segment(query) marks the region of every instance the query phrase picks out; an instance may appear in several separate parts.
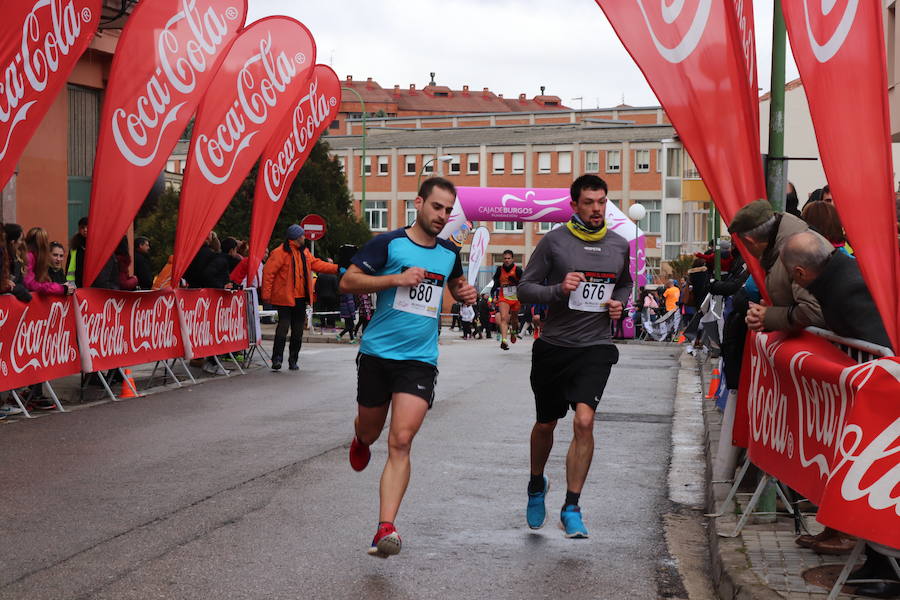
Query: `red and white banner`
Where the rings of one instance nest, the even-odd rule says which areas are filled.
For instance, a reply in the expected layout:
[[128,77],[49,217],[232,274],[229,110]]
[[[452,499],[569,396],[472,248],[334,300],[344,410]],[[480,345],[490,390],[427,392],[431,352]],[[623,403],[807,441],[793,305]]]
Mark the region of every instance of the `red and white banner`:
[[308,91],[298,100],[290,113],[280,125],[262,154],[252,210],[248,271],[249,282],[255,275],[290,187],[309,155],[318,138],[325,131],[336,116],[341,102],[341,84],[335,72],[328,66],[316,65],[308,85]]
[[84,279],[86,286],[93,282],[127,230],[159,175],[231,45],[244,25],[247,9],[246,0],[153,0],[138,3],[127,21],[117,46],[105,95],[95,163],[89,217],[91,231],[101,235],[89,235],[84,264]]
[[100,19],[101,0],[4,0],[0,25],[0,124],[0,189],[2,189],[15,171],[17,163],[24,149],[64,85],[77,62],[92,40]]
[[262,18],[243,30],[229,51],[200,106],[195,123],[182,189],[173,263],[173,282],[178,282],[209,233],[218,221],[236,191],[285,116],[295,107],[297,99],[303,95],[315,63],[315,44],[311,34],[299,21],[283,16]]
[[149,292],[127,292],[88,288],[76,290],[75,297],[77,305],[76,320],[83,372],[90,372],[170,359],[184,356],[184,348],[176,304],[176,296],[172,290],[162,290]]
[[236,292],[214,289],[179,289],[174,291],[177,299],[180,324],[185,345],[185,358],[204,357],[243,350],[249,347],[246,293],[242,291]]
[[[859,364],[824,339],[808,334],[792,337],[779,333],[751,334],[746,351],[749,365],[742,373],[738,410],[735,418],[736,438],[746,440],[749,455],[754,464],[798,491],[819,506],[818,520],[839,530],[896,548],[900,546],[900,404],[900,358],[885,359]],[[740,424],[747,428],[743,432],[736,430]]]
[[78,351],[74,305],[70,298],[34,294],[30,303],[22,303],[10,295],[0,295],[0,383],[0,389],[5,391],[78,373],[80,369]]
[[[642,72],[667,114],[700,173],[717,207],[728,223],[742,205],[767,196],[760,157],[759,116],[757,93],[756,58],[752,0],[719,1],[709,0],[684,0],[680,2],[661,2],[657,0],[597,0],[623,44]],[[759,262],[751,258],[747,261],[758,282],[765,282]]]
[[881,2],[848,0],[826,3],[808,0],[783,3],[783,11],[794,57],[799,70],[808,102],[822,162],[843,226],[858,258],[863,275],[876,303],[895,351],[900,347],[900,252],[898,248],[891,148],[890,123],[886,76],[887,72]]

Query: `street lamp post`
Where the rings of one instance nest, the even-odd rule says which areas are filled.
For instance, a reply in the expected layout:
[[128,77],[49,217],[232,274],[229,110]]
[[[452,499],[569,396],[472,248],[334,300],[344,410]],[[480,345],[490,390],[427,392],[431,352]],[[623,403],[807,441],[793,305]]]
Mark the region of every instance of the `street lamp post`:
[[416,191],[418,191],[421,185],[421,179],[424,172],[427,166],[435,161],[446,162],[453,160],[454,156],[450,155],[443,155],[431,158],[423,164],[418,175],[417,182]]
[[635,245],[633,290],[634,298],[635,310],[639,310],[638,303],[638,240],[639,228],[638,224],[646,215],[646,210],[644,206],[638,203],[634,203],[629,207],[628,212],[629,217],[635,222]]
[[362,115],[362,138],[361,169],[362,191],[360,205],[360,215],[363,220],[365,219],[366,180],[365,162],[366,156],[366,148],[367,136],[365,103],[358,91],[350,87],[342,86],[340,89],[351,92],[356,95],[361,105]]

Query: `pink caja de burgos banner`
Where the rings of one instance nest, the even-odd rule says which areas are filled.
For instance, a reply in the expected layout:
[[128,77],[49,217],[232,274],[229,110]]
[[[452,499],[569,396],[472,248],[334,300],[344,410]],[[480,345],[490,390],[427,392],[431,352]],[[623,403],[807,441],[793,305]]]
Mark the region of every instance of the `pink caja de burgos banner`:
[[74,304],[71,298],[34,294],[30,303],[22,303],[10,295],[0,295],[0,373],[1,377],[0,390],[14,389],[75,374],[80,372]]
[[215,289],[176,289],[175,294],[177,299],[179,322],[185,347],[185,358],[204,357],[243,350],[249,347],[246,294],[242,291],[237,292]]
[[166,290],[139,292],[128,292],[89,288],[77,289],[74,297],[76,302],[76,323],[83,372],[90,372],[170,359],[184,356],[184,348],[174,292],[170,289]]
[[[536,222],[564,223],[572,216],[571,201],[568,188],[501,188],[457,187],[457,199],[450,217],[439,237],[448,238],[464,227],[467,221]],[[606,221],[608,228],[626,239],[630,246],[630,271],[634,277],[636,259],[638,285],[643,286],[647,283],[645,234],[613,202],[607,201]]]

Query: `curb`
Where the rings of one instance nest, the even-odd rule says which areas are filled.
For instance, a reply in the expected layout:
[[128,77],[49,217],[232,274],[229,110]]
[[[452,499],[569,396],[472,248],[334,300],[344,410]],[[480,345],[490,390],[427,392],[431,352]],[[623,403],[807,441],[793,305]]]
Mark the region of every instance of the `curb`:
[[[707,534],[711,564],[709,569],[719,600],[783,600],[783,596],[771,589],[752,572],[742,538],[727,538],[717,535],[720,528],[724,531],[732,531],[738,522],[734,514],[726,514],[718,518],[707,518]],[[708,513],[715,513],[717,504],[724,501],[728,488],[717,490],[712,481],[712,467],[714,447],[710,431],[710,411],[706,410],[706,401],[703,394],[705,379],[704,364],[692,358],[701,383],[700,389],[701,401],[705,405],[703,410],[705,457],[706,462],[705,475],[706,505]]]

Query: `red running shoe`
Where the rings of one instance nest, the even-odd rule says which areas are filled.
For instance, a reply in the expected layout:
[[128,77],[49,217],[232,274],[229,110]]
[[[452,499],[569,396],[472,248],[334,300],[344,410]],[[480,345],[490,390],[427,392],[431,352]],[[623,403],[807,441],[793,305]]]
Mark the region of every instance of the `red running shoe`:
[[358,440],[358,439],[355,435],[349,448],[349,459],[351,466],[355,471],[359,472],[365,469],[370,460],[371,454],[369,447]]
[[400,537],[392,523],[382,522],[379,526],[371,546],[367,551],[369,555],[385,559],[400,552],[402,543]]

